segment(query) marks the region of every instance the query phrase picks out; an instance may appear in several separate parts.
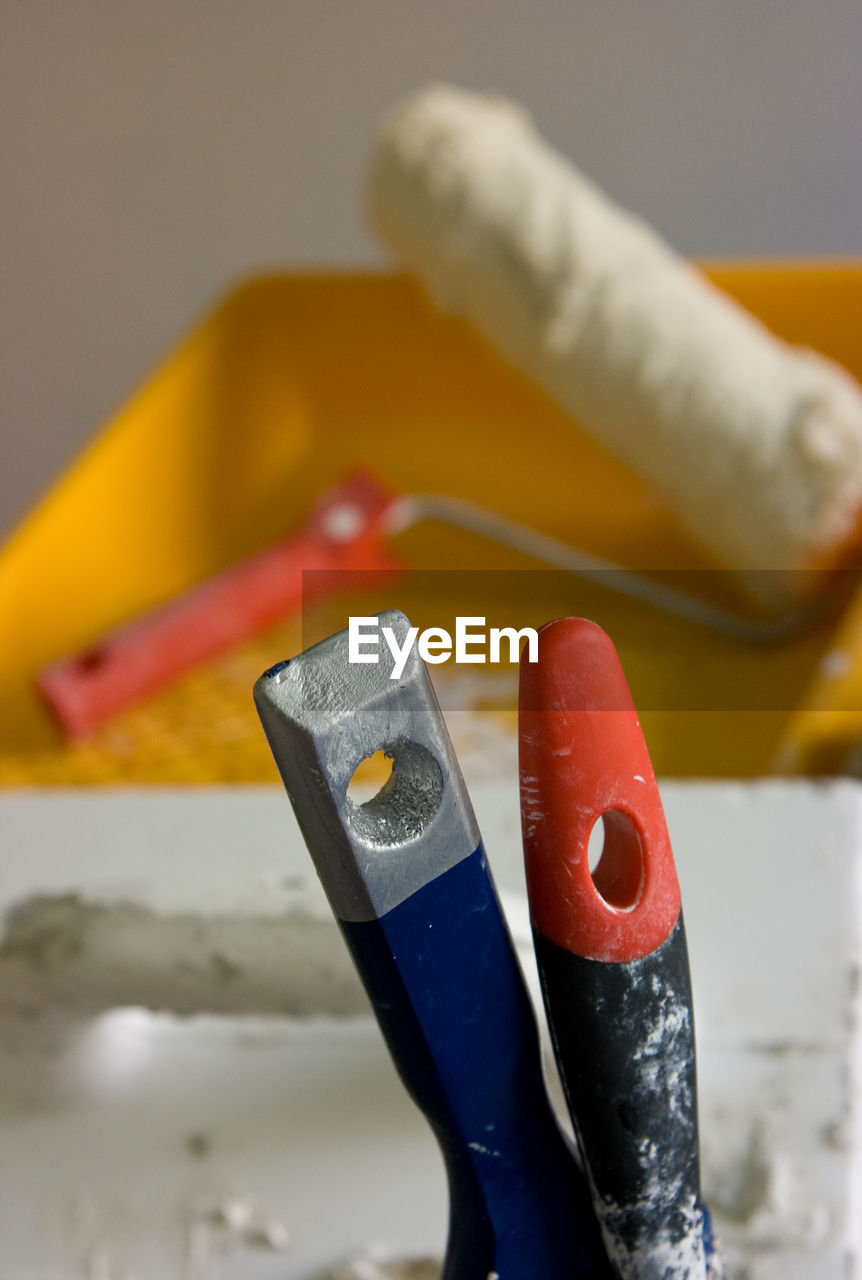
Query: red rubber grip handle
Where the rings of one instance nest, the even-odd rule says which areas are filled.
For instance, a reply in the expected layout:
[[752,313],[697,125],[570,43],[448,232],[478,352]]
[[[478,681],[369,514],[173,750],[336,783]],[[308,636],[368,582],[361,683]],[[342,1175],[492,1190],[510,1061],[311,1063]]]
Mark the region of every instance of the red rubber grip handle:
[[[595,623],[570,617],[550,624],[539,632],[538,662],[522,661],[519,706],[519,737],[522,821],[530,909],[534,927],[549,940],[578,956],[605,961],[627,961],[647,956],[669,937],[680,914],[680,892],[661,800],[631,694],[611,639]],[[589,863],[589,836],[599,818],[604,821],[604,845],[600,861],[592,872]]]
[[294,536],[268,548],[207,581],[164,606],[116,630],[84,652],[58,660],[41,670],[36,682],[69,737],[82,737],[105,719],[301,607],[302,603],[350,585],[339,573],[303,585],[303,570],[343,571],[348,576],[358,570],[396,571],[399,565],[384,546],[384,517],[395,499],[367,476],[355,476],[325,494],[301,530]]

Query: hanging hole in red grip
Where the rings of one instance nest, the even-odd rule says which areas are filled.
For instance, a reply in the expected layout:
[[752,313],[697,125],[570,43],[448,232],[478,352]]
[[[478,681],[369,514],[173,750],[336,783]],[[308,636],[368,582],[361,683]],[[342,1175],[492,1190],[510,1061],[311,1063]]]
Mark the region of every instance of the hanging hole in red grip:
[[631,818],[620,810],[609,809],[598,818],[591,831],[589,841],[589,863],[593,882],[597,891],[605,903],[618,910],[631,911],[640,899],[644,881],[644,860],[642,843],[637,828]]

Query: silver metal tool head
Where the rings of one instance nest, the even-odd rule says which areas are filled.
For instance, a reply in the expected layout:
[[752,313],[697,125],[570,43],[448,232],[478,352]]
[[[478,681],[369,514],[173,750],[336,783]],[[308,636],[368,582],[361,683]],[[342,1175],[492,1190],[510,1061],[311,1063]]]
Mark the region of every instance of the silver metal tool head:
[[[320,878],[336,916],[346,921],[370,920],[384,914],[474,851],[481,838],[428,674],[413,645],[399,678],[391,679],[395,661],[387,645],[381,644],[377,663],[350,663],[347,631],[342,631],[266,672],[255,684],[254,697],[263,727]],[[358,764],[381,750],[393,760],[392,774],[380,792],[365,804],[356,803],[347,793]],[[388,626],[402,652],[411,626],[400,610],[378,614],[380,632]]]

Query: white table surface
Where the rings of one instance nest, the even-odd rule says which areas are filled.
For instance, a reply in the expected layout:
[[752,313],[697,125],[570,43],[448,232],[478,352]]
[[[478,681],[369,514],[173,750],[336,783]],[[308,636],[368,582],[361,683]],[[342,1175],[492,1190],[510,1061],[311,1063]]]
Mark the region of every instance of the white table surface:
[[[287,801],[274,789],[6,794],[0,797],[3,908],[64,903],[73,892],[82,924],[76,936],[67,915],[41,942],[42,1010],[23,1017],[9,1006],[21,995],[20,934],[9,915],[0,951],[0,1271],[1,1280],[118,1280],[124,1278],[294,1280],[374,1244],[413,1252],[440,1251],[445,1229],[445,1186],[430,1131],[404,1094],[372,1022],[367,1016],[288,1019],[272,1016],[273,949],[243,948],[264,921],[296,910],[316,919],[328,955],[340,954],[341,942],[322,902]],[[667,783],[662,788],[683,889],[696,1001],[704,1182],[734,1276],[758,1280],[838,1280],[859,1240],[860,1109],[858,995],[852,995],[852,969],[860,960],[860,857],[862,790],[857,784],[770,783],[748,785]],[[517,940],[527,943],[514,786],[484,781],[471,792]],[[210,974],[188,989],[199,1004],[229,1011],[188,1016],[125,1007],[93,1012],[103,998],[134,997],[173,971],[172,939],[183,932],[196,938],[182,963]],[[123,934],[92,930],[86,908],[131,903],[147,915],[160,941],[151,954],[123,958]],[[72,1018],[70,992],[53,980],[93,945],[96,959],[76,971],[84,984],[114,956],[120,984],[89,999],[90,1014]],[[325,1004],[320,950],[309,966],[284,973],[284,987]],[[227,938],[227,965],[247,967],[231,1006],[218,965],[205,968],[220,930]]]

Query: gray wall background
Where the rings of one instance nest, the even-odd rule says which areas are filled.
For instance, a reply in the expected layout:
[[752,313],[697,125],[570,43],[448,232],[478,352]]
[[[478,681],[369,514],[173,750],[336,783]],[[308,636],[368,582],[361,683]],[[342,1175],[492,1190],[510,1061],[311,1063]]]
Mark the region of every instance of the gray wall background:
[[649,218],[682,252],[704,256],[862,255],[862,0],[398,0],[0,0],[0,534],[8,529],[211,301],[240,276],[259,269],[362,264],[384,261],[362,221],[360,192],[364,160],[375,120],[390,103],[433,78],[500,91],[522,100],[547,135],[620,201]]

